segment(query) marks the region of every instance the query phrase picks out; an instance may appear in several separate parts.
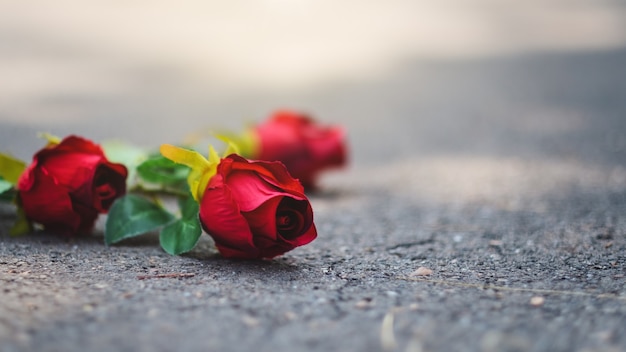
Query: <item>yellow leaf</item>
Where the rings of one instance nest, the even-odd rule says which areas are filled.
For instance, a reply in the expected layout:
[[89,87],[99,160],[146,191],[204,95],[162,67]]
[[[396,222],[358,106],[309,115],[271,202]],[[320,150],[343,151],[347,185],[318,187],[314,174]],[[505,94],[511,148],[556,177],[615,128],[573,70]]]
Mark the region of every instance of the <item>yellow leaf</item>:
[[210,148],[209,156],[209,160],[196,151],[185,149],[171,145],[165,144],[160,146],[160,152],[164,157],[173,161],[187,166],[191,168],[187,181],[194,199],[199,202],[202,197],[210,179],[216,174],[217,166],[220,160],[215,151]]
[[48,144],[48,146],[53,146],[61,143],[61,138],[46,132],[43,132],[38,134],[38,137],[43,139],[47,140]]
[[224,155],[237,154],[246,158],[255,158],[259,154],[260,148],[260,142],[256,133],[251,128],[240,134],[228,133],[222,133],[215,136],[229,145]]
[[0,177],[14,185],[16,184],[20,176],[26,168],[26,164],[22,161],[5,154],[0,153]]
[[224,135],[216,135],[217,138],[221,140],[227,144],[227,148],[224,153],[224,157],[229,155],[234,154],[240,155],[240,149],[236,141],[232,138],[228,136]]

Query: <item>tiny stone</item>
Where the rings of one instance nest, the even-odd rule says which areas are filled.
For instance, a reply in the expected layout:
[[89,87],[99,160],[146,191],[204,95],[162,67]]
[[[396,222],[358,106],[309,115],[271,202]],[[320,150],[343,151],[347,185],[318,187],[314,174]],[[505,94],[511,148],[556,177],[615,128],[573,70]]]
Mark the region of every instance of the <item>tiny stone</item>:
[[250,327],[255,327],[259,325],[259,320],[251,316],[247,315],[243,317],[242,320],[244,324]]
[[355,304],[355,308],[360,309],[366,309],[372,307],[373,305],[370,299],[364,299],[359,301]]
[[430,269],[425,267],[419,267],[419,268],[409,275],[410,276],[428,276],[432,274],[433,272],[434,271]]
[[531,305],[536,307],[541,306],[544,304],[545,300],[543,297],[539,296],[535,296],[531,298],[530,303]]
[[498,240],[490,240],[489,243],[490,246],[496,246],[494,247],[502,246],[503,242],[504,241]]

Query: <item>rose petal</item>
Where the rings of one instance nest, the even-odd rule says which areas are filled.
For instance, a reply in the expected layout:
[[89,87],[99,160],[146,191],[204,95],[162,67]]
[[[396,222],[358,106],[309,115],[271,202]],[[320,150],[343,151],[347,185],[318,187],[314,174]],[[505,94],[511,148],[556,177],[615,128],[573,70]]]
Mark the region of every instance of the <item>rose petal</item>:
[[281,162],[275,161],[249,161],[236,155],[232,155],[227,158],[232,160],[230,168],[233,171],[237,170],[242,171],[246,170],[255,172],[266,181],[284,191],[302,194],[304,193],[304,189],[298,180],[294,179],[289,173],[285,166]]
[[317,237],[317,233],[316,229],[315,224],[311,224],[309,228],[305,233],[293,240],[284,240],[287,242],[291,244],[295,247],[297,247],[305,245],[313,241]]
[[[313,225],[313,217],[312,210],[308,201],[301,201],[285,196],[273,198],[254,211],[244,214],[251,227],[251,230],[254,235],[254,243],[260,251],[260,256],[264,258],[271,258],[291,250],[296,247],[312,242],[316,237],[316,231]],[[295,227],[289,235],[281,234],[277,228],[276,219],[281,212],[281,207],[283,211],[287,210],[298,214],[297,218],[301,219],[301,223],[295,225]]]
[[234,172],[227,176],[225,181],[232,193],[232,196],[242,212],[249,212],[257,208],[270,199],[285,194],[274,186],[266,182],[255,173],[250,171],[240,171],[238,172]]
[[288,243],[282,242],[275,242],[268,239],[260,238],[257,244],[260,248],[260,252],[259,257],[264,258],[270,259],[283,254],[295,248],[296,247]]
[[40,167],[43,172],[53,177],[58,184],[67,186],[70,190],[74,190],[84,186],[86,181],[90,181],[93,179],[96,166],[103,160],[103,157],[98,155],[91,155],[78,152],[60,153],[48,156],[45,160],[40,160]]
[[27,191],[20,191],[20,200],[25,213],[30,220],[41,224],[47,228],[60,229],[74,233],[79,229],[81,221],[80,215],[75,212],[72,205],[72,201],[67,192],[63,188],[59,187],[53,179],[44,174],[36,173],[30,176],[35,180],[32,188]]
[[90,232],[93,228],[95,224],[95,220],[97,219],[99,212],[90,205],[86,205],[75,202],[73,202],[73,208],[74,212],[78,214],[80,218],[80,223],[78,229],[74,233],[86,233]]
[[279,234],[279,238],[294,247],[300,246],[309,243],[314,240],[317,236],[313,221],[313,213],[311,205],[308,201],[301,201],[285,197],[279,206],[277,212],[285,211],[282,209],[287,209],[296,212],[302,216],[303,223],[292,233],[287,235]]
[[[241,213],[237,204],[233,199],[230,189],[225,184],[220,185],[207,188],[204,195],[200,206],[199,217],[204,230],[213,237],[217,247],[224,256],[229,257],[252,258],[258,257],[258,250],[253,243],[252,234],[245,219]],[[220,183],[213,180],[222,176],[217,175],[212,178],[213,183]]]
[[254,236],[254,242],[258,245],[257,238],[266,238],[274,242],[276,241],[278,234],[276,224],[276,212],[279,204],[283,197],[281,196],[277,196],[268,200],[252,211],[248,212],[242,212],[242,214],[246,220]]
[[59,144],[41,151],[45,153],[45,150],[53,149],[57,152],[65,152],[63,151],[74,152],[79,150],[83,153],[104,156],[104,153],[102,149],[99,145],[88,139],[73,135],[70,135],[62,140]]
[[38,166],[36,160],[31,164],[26,169],[20,176],[17,183],[17,189],[21,191],[26,191],[30,190],[33,186],[36,179],[35,171]]
[[91,205],[98,211],[102,213],[106,213],[116,199],[126,192],[126,175],[122,175],[114,169],[110,163],[108,163],[99,165],[96,169],[94,178],[92,183],[91,198],[92,200]]

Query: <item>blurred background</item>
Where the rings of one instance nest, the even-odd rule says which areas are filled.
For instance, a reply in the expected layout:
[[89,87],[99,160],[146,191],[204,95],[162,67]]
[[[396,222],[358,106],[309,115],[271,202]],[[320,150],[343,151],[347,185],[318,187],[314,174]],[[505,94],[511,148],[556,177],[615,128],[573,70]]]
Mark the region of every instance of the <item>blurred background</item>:
[[[100,141],[118,138],[149,147],[182,140],[188,134],[208,127],[238,129],[265,118],[278,107],[307,111],[323,121],[347,126],[357,161],[364,163],[420,152],[532,153],[539,147],[542,152],[571,153],[581,143],[555,142],[554,134],[584,138],[576,132],[593,127],[595,119],[617,122],[623,119],[625,94],[626,2],[619,0],[388,0],[343,0],[172,1],[156,0],[107,1],[53,0],[0,1],[0,150],[27,159],[43,144],[35,136],[42,131],[62,136],[72,132]],[[611,124],[604,124],[608,148],[623,154],[626,149],[626,137]],[[593,147],[579,151],[593,154]]]

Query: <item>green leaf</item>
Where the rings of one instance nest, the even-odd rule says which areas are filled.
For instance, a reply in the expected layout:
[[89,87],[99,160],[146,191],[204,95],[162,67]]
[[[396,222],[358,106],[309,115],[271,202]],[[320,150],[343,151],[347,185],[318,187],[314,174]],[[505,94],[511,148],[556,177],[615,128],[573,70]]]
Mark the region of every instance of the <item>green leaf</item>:
[[105,243],[109,245],[125,239],[147,233],[172,222],[175,217],[162,207],[145,198],[130,194],[116,200],[110,209],[105,228]]
[[14,185],[0,177],[0,201],[7,202],[12,202],[15,198],[17,192],[15,188],[14,189]]
[[16,184],[20,176],[25,169],[26,165],[23,161],[16,159],[6,154],[0,153],[0,177],[14,185]]
[[202,233],[202,229],[198,219],[194,218],[189,220],[180,219],[164,227],[160,234],[160,243],[162,248],[169,254],[176,255],[184,253],[189,251],[195,247]]
[[160,155],[154,155],[139,165],[137,169],[139,176],[146,181],[149,182],[167,185],[181,186],[185,185],[190,171],[189,167],[174,162]]
[[5,180],[1,177],[0,178],[0,194],[2,194],[13,188],[13,184]]
[[32,231],[32,227],[24,211],[21,207],[18,207],[17,212],[17,216],[16,220],[14,224],[9,231],[11,236],[19,236],[28,233]]
[[[5,202],[13,202],[17,193],[17,191],[11,186],[9,187],[11,188],[0,191],[0,201]],[[6,184],[6,181],[0,180],[0,183],[5,182]],[[1,189],[4,186],[0,186]]]
[[182,219],[188,219],[197,218],[199,213],[199,204],[195,201],[191,195],[187,197],[182,197],[178,199],[178,205],[181,212]]
[[148,157],[147,153],[142,149],[126,143],[118,141],[109,141],[101,143],[101,145],[104,150],[108,160],[112,162],[123,164],[128,167],[134,167],[136,166]]
[[148,154],[142,149],[124,142],[118,141],[108,141],[101,144],[101,145],[104,150],[108,160],[115,163],[120,163],[126,166],[129,172],[127,180],[129,184],[135,180],[136,170],[138,165],[148,158]]
[[163,228],[160,234],[160,243],[162,248],[169,254],[176,255],[187,252],[194,248],[198,241],[202,233],[201,225],[198,218],[199,206],[192,197],[179,199],[179,206],[182,214],[181,218]]

